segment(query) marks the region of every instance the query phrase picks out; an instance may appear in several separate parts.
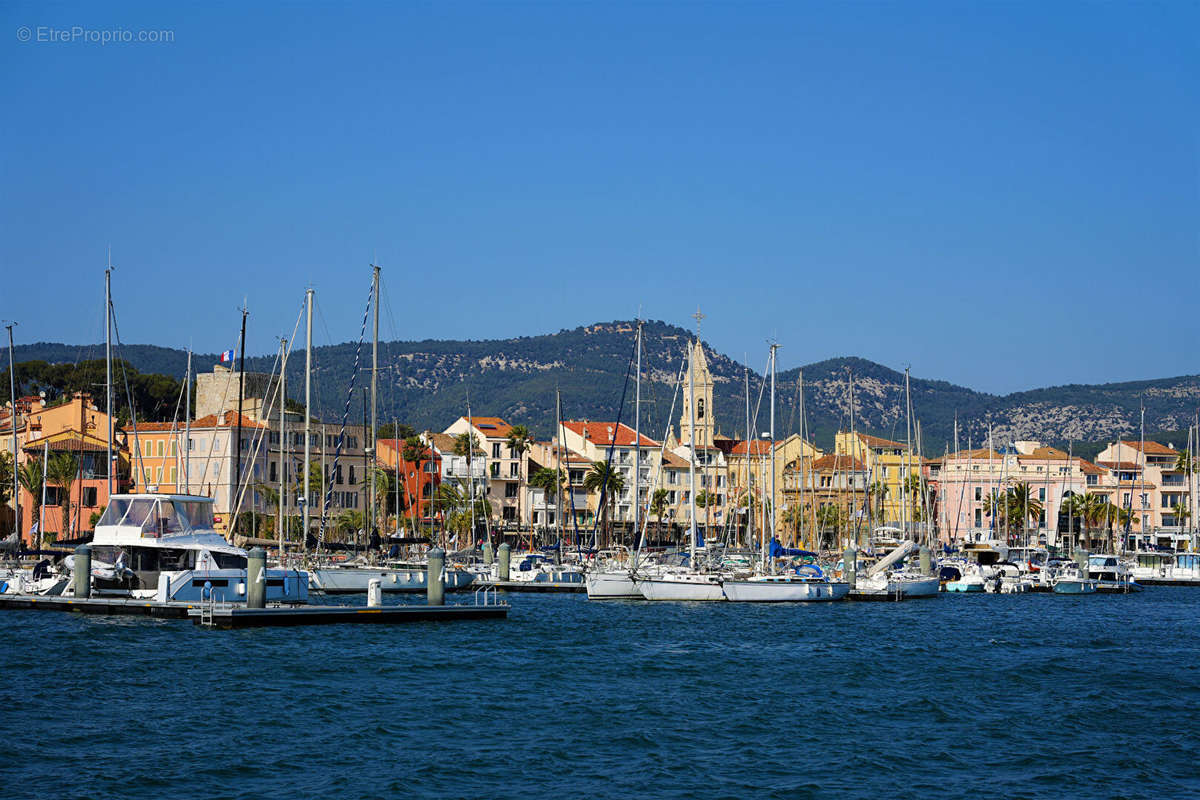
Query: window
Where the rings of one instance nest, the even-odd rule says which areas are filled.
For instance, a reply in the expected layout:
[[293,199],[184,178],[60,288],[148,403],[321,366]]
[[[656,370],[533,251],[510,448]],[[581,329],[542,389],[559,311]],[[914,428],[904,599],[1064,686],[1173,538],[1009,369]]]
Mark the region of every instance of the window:
[[506,483],[505,488],[505,498],[513,498],[517,497],[519,484],[515,483]]
[[338,463],[336,469],[336,484],[344,484],[343,475],[342,464]]
[[169,452],[171,456],[177,455],[177,444],[176,440],[172,439],[170,443]]
[[270,462],[270,468],[269,479],[271,482],[275,482],[278,480],[277,475],[278,462]]
[[170,469],[170,476],[169,481],[173,486],[177,481],[177,470],[175,466],[171,466]]
[[156,478],[155,482],[158,484],[162,484],[163,472],[163,467],[159,466],[156,470]]
[[492,457],[497,459],[501,457],[501,443],[493,443],[492,448]]
[[352,485],[356,484],[356,474],[354,465],[349,465],[349,483]]
[[163,440],[158,440],[157,445],[157,455],[160,459],[164,456],[164,444]]
[[153,443],[151,440],[147,439],[144,444],[143,451],[145,456],[153,456]]
[[1039,501],[1044,502],[1046,499],[1046,492],[1045,488],[1039,488]]
[[500,465],[497,461],[490,464],[490,473],[491,477],[498,478],[500,474]]
[[704,418],[705,410],[705,403],[704,398],[699,398],[697,402],[697,419],[699,420]]
[[510,477],[515,478],[519,478],[519,463],[513,461],[510,465]]
[[974,490],[974,501],[982,501],[982,487],[977,486]]
[[93,507],[97,506],[97,487],[84,487],[82,491],[81,502],[84,507]]

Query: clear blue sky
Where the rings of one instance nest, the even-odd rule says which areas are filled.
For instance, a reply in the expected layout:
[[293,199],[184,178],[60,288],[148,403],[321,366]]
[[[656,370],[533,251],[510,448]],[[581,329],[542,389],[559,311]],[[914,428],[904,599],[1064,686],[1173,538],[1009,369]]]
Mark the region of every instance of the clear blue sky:
[[[0,186],[0,317],[19,319],[19,340],[98,341],[105,246],[113,247],[115,297],[124,340],[214,351],[233,346],[243,295],[251,308],[249,352],[268,353],[291,329],[306,285],[318,290],[320,344],[357,338],[373,253],[382,262],[390,309],[385,338],[489,338],[542,333],[637,314],[687,325],[697,305],[705,311],[704,335],[717,349],[761,367],[767,337],[779,338],[781,368],[851,354],[989,391],[1200,373],[1199,5],[1192,3],[491,3],[395,4],[3,4],[0,8]],[[39,28],[172,30],[173,44],[38,42]]]

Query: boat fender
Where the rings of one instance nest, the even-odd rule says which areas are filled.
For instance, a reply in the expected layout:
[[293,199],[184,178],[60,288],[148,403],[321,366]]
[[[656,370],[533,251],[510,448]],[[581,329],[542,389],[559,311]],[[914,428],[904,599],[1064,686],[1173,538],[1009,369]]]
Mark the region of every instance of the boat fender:
[[4,594],[7,593],[9,584],[6,580],[5,582],[0,582],[0,594]]

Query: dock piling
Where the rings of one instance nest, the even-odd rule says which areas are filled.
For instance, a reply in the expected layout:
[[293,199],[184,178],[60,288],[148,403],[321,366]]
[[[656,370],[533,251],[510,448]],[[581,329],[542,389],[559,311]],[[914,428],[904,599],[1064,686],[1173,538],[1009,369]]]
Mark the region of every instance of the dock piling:
[[510,570],[511,546],[506,542],[501,544],[498,550],[498,580],[505,582],[510,581]]
[[74,595],[78,598],[89,598],[91,594],[91,545],[83,544],[75,548],[74,565],[72,575],[74,586]]
[[851,546],[845,549],[843,557],[843,576],[848,585],[850,591],[854,591],[856,587],[857,555],[857,551],[855,547]]
[[266,555],[265,550],[256,547],[248,552],[246,602],[248,608],[265,608],[266,584],[265,577]]
[[438,606],[444,605],[444,575],[445,551],[435,547],[428,552],[427,573],[426,585],[427,589],[427,605]]
[[495,562],[495,556],[493,546],[490,540],[483,543],[483,561],[485,565],[489,566]]
[[919,550],[919,562],[921,574],[927,576],[933,574],[932,563],[932,554],[929,547],[922,545]]

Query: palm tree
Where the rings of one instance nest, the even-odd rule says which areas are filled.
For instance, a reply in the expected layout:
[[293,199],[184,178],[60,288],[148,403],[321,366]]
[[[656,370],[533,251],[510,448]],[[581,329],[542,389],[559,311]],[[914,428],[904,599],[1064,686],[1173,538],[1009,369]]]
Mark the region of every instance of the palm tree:
[[649,508],[649,512],[656,517],[656,536],[661,542],[661,529],[663,513],[668,509],[668,490],[664,489],[656,489],[652,495]]
[[1189,454],[1185,451],[1179,451],[1176,462],[1174,466],[1174,471],[1189,473],[1193,472],[1197,469],[1197,465],[1195,461],[1189,458]]
[[362,511],[348,509],[342,511],[334,520],[334,528],[344,534],[348,532],[353,536],[357,536],[357,531],[363,529],[365,516]]
[[873,516],[878,520],[882,520],[884,515],[884,502],[889,493],[889,486],[883,481],[877,481],[871,483],[867,488],[867,492]]
[[1030,518],[1036,519],[1040,517],[1043,507],[1040,501],[1034,498],[1030,484],[1026,482],[1019,482],[1006,491],[1010,519],[1020,519],[1023,535],[1027,535],[1027,523]]
[[80,465],[78,459],[70,453],[64,452],[53,455],[48,461],[46,473],[46,478],[60,488],[60,507],[61,517],[60,538],[68,538],[70,525],[70,517],[73,504],[71,498],[71,489],[78,475]]
[[518,484],[517,507],[517,529],[519,534],[523,518],[521,501],[523,493],[522,489],[526,478],[524,471],[524,454],[530,449],[532,438],[528,428],[523,425],[516,425],[511,427],[508,433],[506,442],[512,457],[518,459]]
[[[18,471],[18,480],[20,484],[31,496],[31,520],[37,520],[41,508],[42,494],[42,488],[45,481],[45,475],[41,460],[35,457],[29,459]],[[39,536],[44,537],[44,531],[39,530]]]
[[817,522],[822,535],[821,536],[820,547],[824,547],[826,540],[825,534],[832,532],[832,540],[836,542],[837,532],[842,524],[842,510],[836,505],[830,504],[820,506],[817,512]]
[[562,471],[558,469],[540,468],[529,476],[527,483],[529,487],[543,490],[545,501],[552,501],[556,498],[564,479]]
[[624,488],[624,479],[621,474],[604,461],[594,461],[584,478],[583,487],[587,492],[599,492],[606,501],[600,510],[602,515],[601,527],[606,529],[609,542],[612,537],[611,522],[612,510],[615,506],[616,495]]
[[[263,501],[265,507],[273,509],[278,512],[279,491],[277,486],[269,483],[258,482],[252,486],[252,490],[258,494]],[[275,535],[279,529],[276,518],[268,514],[264,518],[264,533]]]

